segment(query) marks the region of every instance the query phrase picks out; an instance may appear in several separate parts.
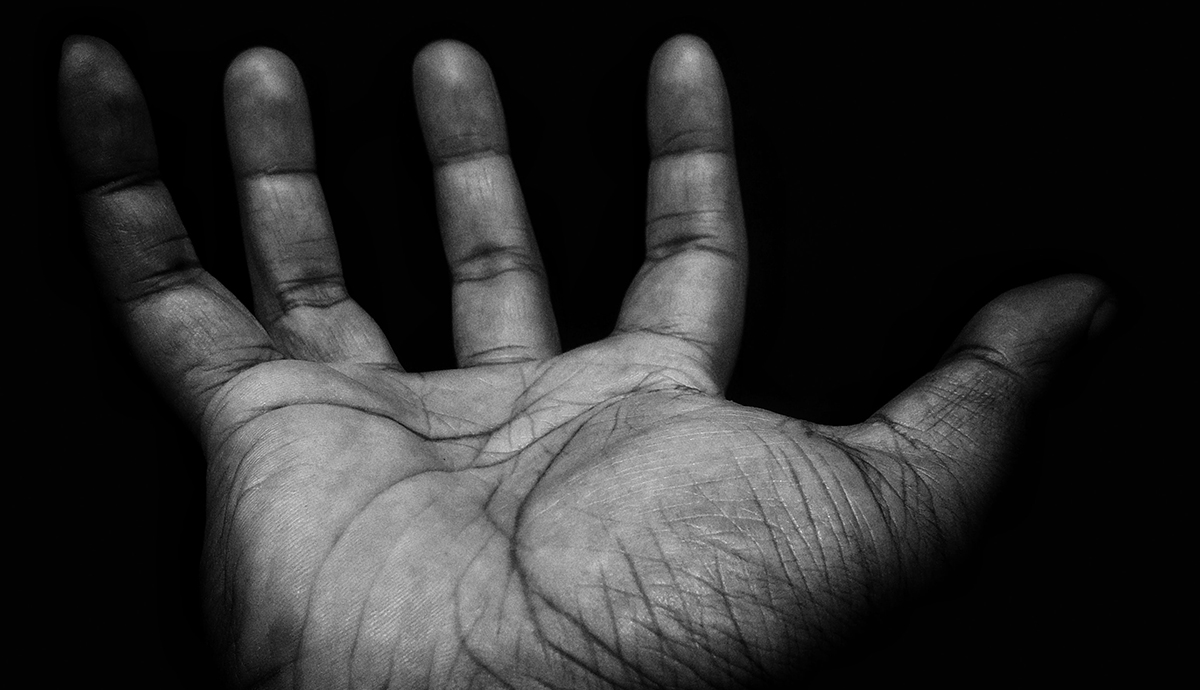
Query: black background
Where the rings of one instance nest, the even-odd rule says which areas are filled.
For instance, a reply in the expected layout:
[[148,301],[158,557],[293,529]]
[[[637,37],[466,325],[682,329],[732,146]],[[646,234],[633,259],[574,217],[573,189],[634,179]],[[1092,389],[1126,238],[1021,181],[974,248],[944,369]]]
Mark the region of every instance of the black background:
[[51,673],[118,681],[125,687],[208,687],[212,682],[199,615],[199,551],[203,527],[203,457],[134,363],[107,314],[70,205],[54,123],[54,81],[61,41],[72,32],[100,35],[121,50],[148,95],[166,181],[206,268],[248,303],[249,295],[222,121],[221,78],[230,59],[254,44],[278,47],[297,61],[311,98],[320,169],[351,292],[381,324],[408,370],[452,368],[448,280],[436,228],[431,182],[411,93],[411,59],[430,40],[455,37],[480,49],[493,68],[507,114],[513,155],[547,267],[564,348],[602,338],[612,327],[624,289],[640,262],[646,159],[644,107],[646,69],[657,45],[675,33],[694,32],[709,41],[724,69],[731,97],[751,256],[751,279],[743,350],[728,395],[738,402],[827,423],[852,423],[865,417],[930,367],[973,311],[1004,289],[1062,272],[1087,272],[1107,280],[1120,303],[1115,329],[1073,361],[1039,410],[1014,480],[979,546],[957,571],[902,613],[865,632],[820,683],[847,687],[900,679],[930,687],[999,683],[1148,680],[1173,653],[1158,644],[1156,612],[1172,595],[1148,570],[1168,568],[1170,557],[1145,555],[1152,531],[1142,520],[1159,509],[1138,478],[1148,455],[1143,439],[1156,414],[1146,381],[1163,375],[1153,348],[1170,338],[1154,307],[1168,293],[1159,258],[1173,225],[1162,208],[1181,189],[1162,175],[1169,125],[1182,97],[1162,76],[1178,51],[1157,22],[1123,17],[972,16],[828,17],[656,11],[548,11],[526,17],[454,7],[379,15],[340,9],[335,3],[319,14],[66,9],[43,12],[32,23],[39,217],[35,287],[47,334],[24,357],[55,364],[33,370],[44,409],[61,410],[44,434],[53,508],[33,554],[56,605],[40,616],[49,649],[70,651]]

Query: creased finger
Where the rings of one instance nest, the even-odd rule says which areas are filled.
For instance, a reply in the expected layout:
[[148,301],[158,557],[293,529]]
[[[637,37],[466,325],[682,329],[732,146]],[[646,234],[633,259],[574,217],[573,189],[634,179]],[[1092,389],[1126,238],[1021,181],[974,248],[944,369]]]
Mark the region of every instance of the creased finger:
[[347,293],[329,213],[316,172],[315,149],[306,92],[297,68],[284,54],[268,48],[254,48],[239,55],[228,68],[225,80],[225,106],[227,137],[236,180],[243,228],[248,252],[256,315],[282,350],[293,357],[318,361],[397,362],[381,329]]
[[652,159],[649,172],[645,262],[628,291],[618,321],[617,332],[649,332],[673,337],[690,344],[719,387],[727,382],[736,357],[742,325],[747,267],[746,239],[733,148],[733,133],[728,99],[720,69],[708,45],[694,36],[677,36],[661,46],[652,63],[648,94],[648,126]]
[[414,67],[415,94],[427,148],[434,167],[436,193],[443,240],[451,271],[454,339],[460,367],[541,359],[559,353],[558,337],[543,268],[509,152],[503,113],[489,67],[480,55],[464,44],[444,40],[427,47],[417,56]]
[[947,532],[968,522],[999,485],[1023,431],[1028,412],[1066,356],[1085,342],[1093,323],[1097,323],[1108,298],[1108,290],[1098,279],[1082,275],[1065,275],[1010,290],[987,304],[965,327],[937,367],[882,408],[865,424],[852,427],[846,439],[860,446],[874,447],[893,458],[898,450],[922,486],[932,490],[907,492],[914,498],[925,494],[925,505],[906,507],[910,510],[930,511]]
[[166,188],[158,175],[158,160],[148,111],[139,87],[119,53],[109,43],[90,37],[71,37],[64,44],[59,76],[60,128],[88,242],[106,288],[141,360],[188,420],[197,427],[208,400],[218,388],[240,372],[259,363],[280,357],[269,337],[239,301],[201,267]]

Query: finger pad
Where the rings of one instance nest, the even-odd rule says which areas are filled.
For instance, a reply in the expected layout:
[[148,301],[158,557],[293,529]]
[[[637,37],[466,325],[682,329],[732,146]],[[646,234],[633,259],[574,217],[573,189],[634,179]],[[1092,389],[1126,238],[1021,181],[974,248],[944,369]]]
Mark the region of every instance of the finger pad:
[[490,70],[486,62],[475,50],[464,44],[452,41],[439,41],[424,48],[414,61],[414,88],[421,121],[430,155],[435,162],[483,153],[507,153],[507,140],[503,115]]
[[64,42],[59,81],[60,126],[67,151],[73,165],[73,174],[77,188],[88,189],[133,175],[155,171],[157,158],[149,114],[139,86],[119,53],[108,43],[99,39],[73,36]]
[[315,153],[306,94],[301,76],[292,61],[279,51],[261,47],[246,51],[237,57],[226,71],[225,88],[226,115],[231,157],[236,173],[242,175],[283,170],[308,169],[315,165]]
[[706,83],[720,74],[714,57],[707,43],[698,37],[685,35],[676,37],[666,42],[658,51],[653,62],[653,67],[656,78],[665,86],[674,85],[689,87]]
[[708,45],[700,39],[692,36],[680,36],[670,40],[659,49],[652,63],[648,99],[650,139],[653,154],[674,153],[698,149],[724,149],[731,143],[727,100],[720,68]]

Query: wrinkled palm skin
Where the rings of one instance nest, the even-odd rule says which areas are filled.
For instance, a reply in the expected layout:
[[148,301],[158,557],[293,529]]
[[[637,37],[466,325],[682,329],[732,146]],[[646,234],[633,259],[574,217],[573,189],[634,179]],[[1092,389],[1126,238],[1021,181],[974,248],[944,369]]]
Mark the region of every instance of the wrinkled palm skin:
[[440,221],[451,276],[455,350],[460,370],[406,373],[378,327],[346,293],[327,210],[317,180],[307,102],[297,70],[281,52],[253,48],[237,58],[226,75],[226,121],[254,292],[253,314],[201,267],[159,174],[148,110],[134,78],[112,45],[87,37],[67,40],[60,75],[60,124],[87,239],[108,296],[138,355],[202,443],[208,463],[205,606],[217,648],[237,688],[720,688],[775,682],[813,665],[878,606],[931,574],[964,546],[997,487],[1028,406],[1062,357],[1085,338],[1105,295],[1105,286],[1087,276],[1065,276],[1014,289],[981,309],[936,368],[859,426],[826,427],[739,405],[723,397],[739,342],[747,261],[727,96],[715,59],[702,40],[679,36],[661,47],[651,67],[647,114],[651,153],[644,266],[627,295],[611,337],[561,354],[544,278],[509,158],[498,97],[485,61],[465,45],[442,41],[421,51],[414,70],[418,110],[434,170]]
[[918,450],[880,421],[854,429],[823,428],[732,403],[704,391],[712,385],[653,335],[630,335],[541,362],[415,375],[358,365],[332,367],[298,362],[271,362],[240,375],[215,397],[205,425],[212,465],[209,561],[213,563],[213,605],[233,624],[232,650],[248,679],[278,677],[286,688],[298,679],[328,687],[492,686],[582,688],[602,685],[687,687],[781,674],[870,601],[870,584],[918,566],[902,544],[921,531],[927,558],[942,547],[925,493],[950,479],[911,468],[904,452]]

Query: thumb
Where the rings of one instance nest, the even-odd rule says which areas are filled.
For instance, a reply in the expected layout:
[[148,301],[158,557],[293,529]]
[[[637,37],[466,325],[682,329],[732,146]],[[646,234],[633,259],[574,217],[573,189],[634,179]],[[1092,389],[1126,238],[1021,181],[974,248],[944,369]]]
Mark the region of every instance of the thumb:
[[1030,404],[1035,401],[1065,357],[1106,326],[1113,311],[1108,289],[1098,279],[1082,275],[1065,275],[1007,291],[980,310],[963,329],[937,367],[882,408],[858,433],[858,442],[902,455],[904,463],[929,490],[923,492],[925,506],[908,506],[908,511],[932,512],[932,522],[941,532],[960,533],[980,510],[996,487],[1021,433]]
[[1064,275],[1023,286],[1009,291],[992,301],[976,314],[957,337],[943,358],[936,373],[957,359],[973,359],[1003,369],[1026,384],[1024,392],[1030,395],[1038,393],[1065,358],[1087,340],[1107,327],[1113,311],[1113,302],[1105,285],[1097,279],[1087,275]]

